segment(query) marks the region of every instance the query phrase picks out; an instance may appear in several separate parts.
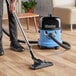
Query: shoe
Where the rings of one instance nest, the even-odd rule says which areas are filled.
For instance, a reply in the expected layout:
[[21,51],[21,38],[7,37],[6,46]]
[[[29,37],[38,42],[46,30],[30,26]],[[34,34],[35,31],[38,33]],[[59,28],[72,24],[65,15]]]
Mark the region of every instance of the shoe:
[[10,45],[10,49],[17,52],[23,52],[25,50],[23,46],[22,46],[17,42],[11,42]]
[[2,47],[0,47],[0,56],[4,55],[4,51]]

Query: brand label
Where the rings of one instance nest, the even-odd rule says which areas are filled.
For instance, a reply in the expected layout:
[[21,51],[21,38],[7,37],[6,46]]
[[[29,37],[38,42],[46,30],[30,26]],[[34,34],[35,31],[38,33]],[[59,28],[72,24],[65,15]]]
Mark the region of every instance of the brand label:
[[56,25],[45,25],[45,28],[56,28]]

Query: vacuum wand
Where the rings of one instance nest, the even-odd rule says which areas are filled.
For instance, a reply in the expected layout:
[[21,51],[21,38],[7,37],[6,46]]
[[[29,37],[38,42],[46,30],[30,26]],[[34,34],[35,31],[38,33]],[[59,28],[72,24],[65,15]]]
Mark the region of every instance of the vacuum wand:
[[28,45],[32,58],[33,59],[35,59],[35,57],[32,51],[32,47],[30,45],[25,33],[23,30],[22,26],[18,18],[16,13],[14,11],[13,16],[14,16],[18,26],[24,38],[25,43]]
[[[35,69],[33,70],[43,68],[50,66],[54,65],[53,64],[52,62],[44,61],[41,60],[36,58],[33,52],[31,45],[30,45],[25,33],[21,24],[17,16],[16,12],[13,12],[13,15],[16,21],[17,25],[19,28],[24,38],[25,43],[27,44],[32,58],[34,62],[34,63],[31,67],[31,69]],[[9,6],[9,1],[7,0],[6,0],[8,4]]]

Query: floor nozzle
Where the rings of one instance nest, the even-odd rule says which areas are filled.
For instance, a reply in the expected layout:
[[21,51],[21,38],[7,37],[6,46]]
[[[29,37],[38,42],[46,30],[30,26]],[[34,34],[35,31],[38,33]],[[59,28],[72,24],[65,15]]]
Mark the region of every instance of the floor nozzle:
[[31,67],[32,71],[33,70],[39,69],[47,67],[54,65],[53,64],[52,62],[44,61],[46,60],[43,61],[39,59],[38,58],[36,62],[34,62],[34,63]]

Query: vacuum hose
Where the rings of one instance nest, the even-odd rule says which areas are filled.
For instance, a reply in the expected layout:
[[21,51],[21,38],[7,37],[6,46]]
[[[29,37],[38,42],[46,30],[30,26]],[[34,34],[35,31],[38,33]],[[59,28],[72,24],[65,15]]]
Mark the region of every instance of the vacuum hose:
[[61,43],[50,33],[49,32],[48,37],[49,37],[59,45],[65,49],[68,50],[71,48],[71,45],[68,43],[64,41]]

